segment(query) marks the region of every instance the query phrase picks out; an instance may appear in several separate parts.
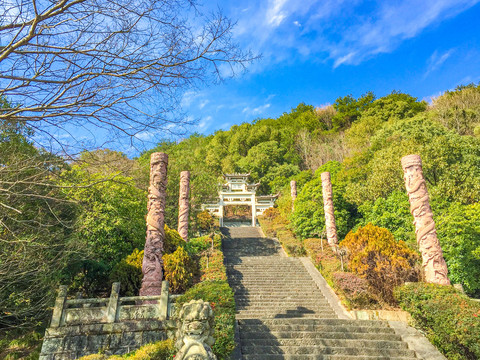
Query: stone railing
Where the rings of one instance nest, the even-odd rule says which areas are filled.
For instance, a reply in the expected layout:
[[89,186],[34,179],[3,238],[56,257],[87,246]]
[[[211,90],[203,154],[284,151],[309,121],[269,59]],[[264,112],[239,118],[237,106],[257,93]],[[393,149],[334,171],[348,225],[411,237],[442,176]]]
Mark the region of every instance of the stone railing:
[[67,290],[67,286],[61,286],[56,299],[50,328],[56,328],[65,326],[95,323],[112,323],[124,321],[150,319],[165,320],[174,312],[172,300],[173,296],[169,295],[168,286],[168,282],[163,280],[161,294],[157,296],[147,296],[119,297],[120,283],[113,283],[110,298],[76,299],[67,299],[66,294]]
[[174,336],[177,327],[176,322],[173,318],[174,310],[174,298],[178,295],[170,295],[168,289],[168,282],[163,280],[161,294],[157,296],[147,296],[119,297],[120,284],[115,282],[112,286],[110,298],[79,299],[67,299],[67,290],[66,286],[61,286],[56,300],[50,327],[46,330],[40,360],[72,360],[83,356],[100,352],[111,355],[115,354],[119,355],[127,353],[149,343],[160,341]]

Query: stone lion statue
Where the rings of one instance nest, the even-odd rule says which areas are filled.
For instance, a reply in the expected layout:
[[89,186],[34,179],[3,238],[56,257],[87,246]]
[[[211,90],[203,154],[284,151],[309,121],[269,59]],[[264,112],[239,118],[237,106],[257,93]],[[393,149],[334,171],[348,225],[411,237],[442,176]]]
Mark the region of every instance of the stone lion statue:
[[193,300],[188,303],[184,304],[179,313],[178,320],[178,325],[176,346],[179,350],[175,357],[175,360],[217,360],[211,348],[216,340],[212,337],[214,330],[214,317],[213,312],[209,303],[202,300]]

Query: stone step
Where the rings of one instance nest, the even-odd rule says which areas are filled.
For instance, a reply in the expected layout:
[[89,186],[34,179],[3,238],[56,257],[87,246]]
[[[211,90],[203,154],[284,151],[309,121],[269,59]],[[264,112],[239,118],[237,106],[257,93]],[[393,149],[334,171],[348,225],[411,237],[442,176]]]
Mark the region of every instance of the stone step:
[[[286,324],[282,325],[273,325],[269,327],[262,325],[239,325],[243,332],[250,333],[265,332],[270,333],[303,332],[335,333],[340,332],[346,334],[358,334],[359,337],[363,334],[372,334],[377,335],[394,334],[394,330],[387,327],[365,327],[352,325],[348,326],[322,325],[304,324]],[[238,321],[253,320],[253,319],[243,319]],[[311,319],[301,319],[306,321]],[[285,319],[276,319],[280,321]]]
[[247,360],[411,360],[418,359],[415,357],[409,357],[387,356],[373,356],[351,355],[311,355],[281,354],[247,354],[242,356],[242,359]]
[[359,320],[337,319],[306,320],[305,321],[300,319],[294,321],[276,320],[266,320],[264,321],[255,319],[250,321],[248,320],[243,320],[239,325],[262,325],[268,327],[278,325],[293,325],[297,324],[308,325],[319,325],[342,326],[350,326],[378,328],[383,328],[393,330],[389,327],[387,323],[383,321],[367,320]]
[[303,265],[280,265],[276,266],[272,264],[264,264],[262,265],[241,265],[229,266],[228,264],[226,268],[228,272],[234,271],[243,273],[244,274],[250,274],[264,275],[271,274],[274,269],[277,276],[283,275],[289,277],[292,273],[299,274],[307,274]]
[[[310,339],[353,339],[372,340],[395,341],[400,341],[402,340],[401,336],[393,333],[354,332],[350,332],[343,328],[344,331],[336,331],[341,329],[322,329],[319,331],[268,331],[269,329],[262,328],[257,331],[252,331],[248,328],[242,328],[243,331],[240,334],[240,338],[249,341],[253,339],[270,339],[274,338],[279,339],[291,339],[295,338]],[[328,330],[334,330],[332,331],[326,331]]]
[[235,293],[242,357],[245,360],[405,360],[416,359],[415,355],[386,322],[339,319],[299,258],[283,257],[280,244],[275,240],[261,237],[259,228],[229,228],[228,232],[231,238],[225,240],[222,246],[229,283]]
[[243,257],[235,255],[234,254],[230,255],[228,253],[223,257],[228,261],[228,265],[243,266],[264,266],[268,265],[279,266],[301,266],[302,262],[297,258],[288,257],[270,256],[263,256],[257,257],[247,256]]
[[285,293],[279,294],[266,294],[260,293],[255,295],[251,294],[242,295],[238,293],[235,297],[235,301],[239,301],[245,300],[249,301],[253,300],[258,301],[273,301],[277,302],[284,301],[295,301],[299,299],[307,301],[309,300],[314,301],[325,301],[325,297],[321,293],[315,292],[311,294],[306,294],[300,298],[295,294],[289,294]]
[[258,286],[252,287],[254,286],[248,288],[244,287],[240,287],[233,289],[235,293],[236,292],[243,293],[241,292],[248,293],[256,293],[263,294],[278,295],[290,293],[300,293],[311,294],[316,293],[320,296],[324,296],[318,288],[313,286],[303,289],[300,287],[284,287],[276,286],[278,287],[273,286],[267,287]]
[[248,279],[232,279],[228,281],[231,286],[239,285],[248,286],[269,286],[273,285],[276,286],[280,285],[285,286],[292,286],[296,285],[305,286],[313,285],[316,286],[315,282],[310,279],[292,279],[287,281],[283,281],[280,279],[265,280],[261,279],[247,278]]
[[328,355],[333,354],[337,355],[372,356],[383,356],[410,357],[415,358],[415,352],[411,350],[407,349],[370,348],[360,347],[330,347],[321,345],[307,346],[254,346],[246,345],[241,347],[242,354],[285,354]]
[[286,302],[279,303],[271,302],[263,302],[265,301],[257,302],[251,302],[247,301],[241,302],[236,301],[237,306],[245,306],[254,307],[257,309],[289,309],[301,307],[302,308],[328,309],[332,307],[326,302],[319,302],[321,303],[311,301],[307,302],[293,301],[288,303]]
[[281,271],[285,269],[291,268],[303,272],[305,269],[303,263],[299,262],[291,263],[293,262],[283,263],[267,261],[263,261],[258,263],[250,262],[238,262],[236,261],[228,262],[228,258],[226,261],[226,269],[228,270],[232,269],[237,270],[253,271],[257,268],[267,272],[269,268],[275,268]]
[[340,348],[344,347],[349,348],[363,348],[386,349],[399,349],[401,350],[408,349],[407,344],[401,341],[370,340],[360,339],[340,339],[318,338],[290,338],[286,339],[282,338],[273,338],[269,339],[249,339],[244,342],[250,346],[272,346],[270,347],[283,346],[293,347],[302,346],[312,346],[331,347]]
[[315,283],[303,284],[290,284],[276,283],[260,284],[256,284],[231,284],[231,287],[242,289],[260,289],[266,291],[277,289],[287,290],[290,289],[295,289],[299,290],[304,289],[309,290],[314,289],[320,291]]
[[[249,306],[243,307],[237,306],[237,313],[242,314],[249,313],[262,315],[263,314],[287,314],[291,313],[314,314],[322,314],[323,319],[324,318],[323,314],[330,314],[329,318],[335,318],[335,312],[331,308],[327,307],[307,307],[273,308],[262,308],[253,306]],[[254,316],[257,318],[258,316]]]
[[285,283],[308,282],[313,283],[312,279],[307,276],[293,276],[286,278],[272,277],[268,278],[256,276],[235,276],[229,275],[229,281],[233,283],[239,282],[243,282],[247,281],[248,282],[267,283],[272,282],[281,283]]
[[276,286],[271,285],[267,286],[262,286],[258,285],[254,286],[232,286],[233,292],[242,291],[253,292],[257,291],[258,292],[277,293],[294,292],[318,292],[320,295],[321,293],[317,286],[314,284],[308,286],[302,287],[301,285],[289,286],[280,285]]
[[236,320],[251,319],[322,319],[331,318],[335,315],[332,314],[321,316],[315,313],[311,314],[307,313],[307,314],[303,313],[299,314],[298,313],[286,314],[270,314],[264,315],[266,314],[257,315],[236,313]]
[[241,306],[246,307],[244,306],[254,307],[260,309],[289,309],[299,307],[308,307],[312,308],[321,309],[319,308],[331,309],[330,305],[326,302],[308,301],[302,301],[298,301],[286,302],[275,302],[255,301],[257,302],[251,301],[236,301],[236,305],[239,307]]
[[239,268],[243,267],[247,268],[251,268],[255,266],[262,267],[273,266],[281,268],[286,267],[291,267],[302,268],[303,264],[299,259],[295,258],[268,257],[264,256],[259,258],[247,257],[242,258],[240,257],[229,258],[228,253],[225,257],[227,261],[227,265],[231,267]]
[[242,309],[238,309],[237,313],[246,314],[244,313],[272,314],[295,313],[303,313],[307,314],[311,313],[322,314],[329,314],[333,315],[329,318],[335,318],[333,309],[329,307],[307,308],[298,306],[294,308],[270,308],[250,307]]

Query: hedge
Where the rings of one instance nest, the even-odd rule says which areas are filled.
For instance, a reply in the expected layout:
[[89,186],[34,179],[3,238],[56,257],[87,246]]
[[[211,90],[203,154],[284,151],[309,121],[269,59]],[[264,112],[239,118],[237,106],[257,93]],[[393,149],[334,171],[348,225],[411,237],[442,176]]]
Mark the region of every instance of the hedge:
[[423,331],[431,342],[450,360],[473,360],[480,359],[480,303],[472,300],[452,287],[432,284],[418,283],[413,283],[396,288],[394,293],[401,307],[412,315],[414,326]]

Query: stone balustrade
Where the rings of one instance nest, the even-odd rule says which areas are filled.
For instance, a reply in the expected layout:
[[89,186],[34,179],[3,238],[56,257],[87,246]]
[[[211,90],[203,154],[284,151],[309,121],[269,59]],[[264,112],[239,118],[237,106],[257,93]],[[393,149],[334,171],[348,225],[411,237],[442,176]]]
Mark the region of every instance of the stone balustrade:
[[107,354],[124,354],[140,347],[145,344],[162,340],[172,336],[176,330],[176,322],[171,319],[175,311],[174,304],[175,295],[168,294],[168,281],[162,281],[161,295],[124,297],[119,296],[120,283],[113,283],[110,298],[78,299],[67,299],[67,286],[61,286],[56,299],[50,328],[46,331],[40,359],[44,360],[71,359],[101,351]]
[[163,281],[161,295],[148,296],[119,297],[120,283],[113,283],[110,298],[76,299],[66,299],[66,286],[61,286],[56,300],[50,327],[53,328],[64,326],[93,323],[112,323],[122,321],[150,319],[166,320],[168,316],[173,310],[173,305],[169,300],[168,281]]

